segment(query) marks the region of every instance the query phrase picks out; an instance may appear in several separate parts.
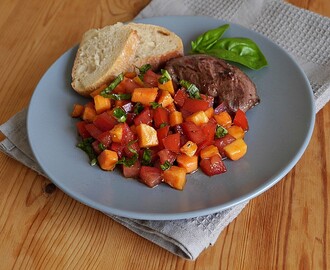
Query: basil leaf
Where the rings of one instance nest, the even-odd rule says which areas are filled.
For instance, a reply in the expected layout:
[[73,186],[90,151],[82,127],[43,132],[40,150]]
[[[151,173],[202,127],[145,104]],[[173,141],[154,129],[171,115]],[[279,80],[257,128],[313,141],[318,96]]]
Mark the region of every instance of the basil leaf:
[[146,72],[150,69],[151,69],[152,66],[150,64],[146,64],[144,65],[139,68],[137,69],[139,69],[139,73],[138,77],[143,81],[144,76]]
[[246,38],[223,38],[213,45],[207,52],[209,54],[225,60],[236,62],[255,70],[261,69],[263,67],[268,65],[267,61],[260,49],[255,42],[250,39]]
[[134,110],[133,110],[135,114],[139,114],[144,108],[142,104],[139,102],[137,102],[134,106]]
[[115,118],[116,118],[118,122],[125,122],[127,118],[127,114],[126,113],[122,108],[118,107],[119,108],[115,108],[113,111],[113,114]]
[[228,134],[228,133],[227,129],[226,129],[220,125],[217,125],[216,130],[215,136],[218,138],[222,138],[223,137],[227,134]]
[[200,93],[198,87],[195,85],[185,80],[180,80],[180,85],[184,87],[187,91],[190,97],[190,98],[197,99],[201,99]]
[[110,85],[103,90],[101,91],[100,95],[104,97],[108,97],[106,96],[109,95],[116,87],[124,78],[124,77],[123,73],[122,73],[118,75],[113,81]]
[[103,143],[99,143],[98,146],[98,148],[102,151],[106,149],[105,145]]
[[168,169],[172,166],[170,162],[167,160],[163,163],[165,164],[161,164],[160,166],[163,171]]
[[150,102],[150,107],[151,105],[152,109],[157,109],[155,108],[161,107],[161,104],[160,104],[156,102]]
[[131,94],[127,93],[120,93],[118,94],[112,93],[108,95],[108,98],[110,98],[114,100],[130,100],[131,98]]
[[129,167],[133,166],[138,159],[138,152],[130,146],[134,143],[138,141],[137,140],[133,140],[128,143],[128,149],[131,153],[135,154],[130,158],[124,157],[119,160],[118,160],[116,164],[121,164],[127,167]]
[[168,71],[164,69],[161,69],[162,76],[158,79],[158,82],[162,84],[163,84],[171,80],[171,77]]
[[94,141],[94,139],[92,138],[87,138],[80,142],[76,146],[85,152],[88,156],[90,161],[90,165],[94,166],[95,165],[97,164],[97,157],[93,149],[92,144]]
[[203,53],[206,51],[215,44],[229,27],[229,23],[224,25],[220,26],[217,28],[207,31],[198,37],[197,38],[196,40],[191,42],[192,50],[194,52],[198,52]]
[[164,122],[160,124],[159,128],[162,128],[170,124],[167,124],[169,123]]
[[141,161],[142,165],[146,166],[150,166],[151,164],[151,150],[147,148],[143,151],[142,159]]

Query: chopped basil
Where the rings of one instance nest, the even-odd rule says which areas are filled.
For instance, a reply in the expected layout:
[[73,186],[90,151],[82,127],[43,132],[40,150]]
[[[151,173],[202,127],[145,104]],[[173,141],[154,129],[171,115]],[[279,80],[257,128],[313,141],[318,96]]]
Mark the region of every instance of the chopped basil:
[[112,93],[108,95],[108,98],[110,98],[114,100],[130,100],[131,98],[131,94],[127,93],[120,93],[118,94]]
[[217,125],[216,130],[215,136],[218,138],[222,138],[223,137],[227,134],[228,134],[228,133],[227,129],[226,129],[220,125]]
[[87,138],[77,144],[77,147],[84,151],[88,156],[90,160],[90,165],[92,165],[93,166],[97,164],[97,157],[93,149],[92,144],[94,140],[93,138]]
[[113,114],[115,118],[116,118],[118,122],[125,122],[127,118],[127,114],[126,113],[122,108],[118,107],[119,108],[115,108],[113,111]]
[[98,146],[98,148],[102,151],[106,149],[105,145],[103,143],[99,143]]
[[187,91],[190,97],[190,98],[197,99],[201,99],[200,92],[197,86],[185,80],[180,80],[180,85],[184,87]]
[[168,169],[172,166],[170,162],[168,160],[164,162],[165,163],[160,165],[160,166],[163,171]]
[[137,69],[139,69],[139,73],[138,77],[143,81],[144,76],[146,72],[150,69],[151,69],[152,66],[150,64],[146,64],[144,65],[139,68]]
[[134,112],[135,114],[139,114],[144,108],[143,105],[139,102],[137,102],[134,106]]
[[147,148],[143,151],[142,160],[142,162],[141,160],[142,165],[146,166],[150,166],[151,164],[151,150]]
[[168,71],[164,69],[161,69],[162,76],[158,79],[158,82],[162,84],[163,84],[171,80],[171,77]]
[[100,95],[104,97],[108,97],[108,96],[116,87],[124,78],[124,76],[122,72],[121,74],[120,74],[114,79],[112,83],[103,90],[101,91]]
[[168,123],[164,122],[160,124],[160,128],[162,128],[168,125]]
[[154,109],[155,109],[162,106],[162,105],[156,102],[150,102],[150,104],[153,110]]
[[121,164],[127,167],[129,167],[133,166],[138,159],[138,155],[139,156],[137,151],[131,147],[132,144],[138,141],[136,140],[132,141],[131,140],[128,144],[128,149],[131,153],[135,154],[130,158],[124,157],[117,161],[117,164]]

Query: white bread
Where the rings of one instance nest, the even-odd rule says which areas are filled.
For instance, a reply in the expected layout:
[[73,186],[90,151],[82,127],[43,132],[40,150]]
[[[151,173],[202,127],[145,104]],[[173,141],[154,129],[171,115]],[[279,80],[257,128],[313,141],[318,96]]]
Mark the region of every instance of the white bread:
[[162,27],[148,24],[128,23],[130,24],[117,23],[117,24],[105,27],[101,29],[91,29],[84,34],[76,55],[72,71],[72,86],[75,91],[84,96],[88,96],[92,91],[109,82],[122,72],[133,71],[135,67],[139,67],[148,63],[152,65],[153,69],[157,69],[168,60],[175,57],[183,55],[183,45],[181,39],[174,33]]

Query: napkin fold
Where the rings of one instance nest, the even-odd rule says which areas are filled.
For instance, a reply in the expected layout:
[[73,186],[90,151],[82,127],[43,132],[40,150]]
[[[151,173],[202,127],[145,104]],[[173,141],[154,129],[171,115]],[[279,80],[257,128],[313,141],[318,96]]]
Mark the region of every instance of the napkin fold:
[[[202,1],[194,0],[154,0],[138,14],[139,18],[168,15],[204,15],[227,20],[231,22],[237,23],[254,30],[266,36],[287,50],[296,60],[304,70],[311,83],[315,99],[316,111],[320,110],[329,100],[330,94],[330,19],[305,10],[301,9],[279,0],[216,0],[206,0]],[[236,218],[248,202],[244,202],[226,210],[214,214],[181,220],[165,221],[139,220],[110,215],[111,218],[134,232],[173,253],[184,258],[193,260],[197,258],[203,250],[215,243],[223,229]],[[36,162],[28,142],[26,127],[26,108],[0,126],[0,130],[6,137],[0,144],[1,151],[46,177],[46,175]]]

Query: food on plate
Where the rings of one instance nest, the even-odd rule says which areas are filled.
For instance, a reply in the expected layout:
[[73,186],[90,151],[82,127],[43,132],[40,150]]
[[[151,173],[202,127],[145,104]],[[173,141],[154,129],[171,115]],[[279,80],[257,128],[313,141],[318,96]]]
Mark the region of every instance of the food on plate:
[[255,85],[247,75],[237,67],[232,65],[221,59],[207,55],[201,54],[191,55],[175,58],[168,61],[165,68],[170,74],[174,81],[177,83],[181,80],[186,80],[196,85],[200,89],[201,93],[211,96],[215,98],[215,102],[219,103],[226,101],[230,110],[235,112],[239,109],[245,112],[260,102]]
[[162,66],[166,61],[174,57],[183,55],[183,45],[181,40],[176,34],[169,30],[159,26],[147,24],[133,23],[124,24],[119,22],[113,25],[107,26],[101,29],[91,29],[84,34],[77,51],[72,71],[72,88],[78,93],[84,96],[89,96],[90,93],[106,84],[109,84],[116,76],[122,72],[134,71],[135,67],[139,67],[148,63],[155,70]]

